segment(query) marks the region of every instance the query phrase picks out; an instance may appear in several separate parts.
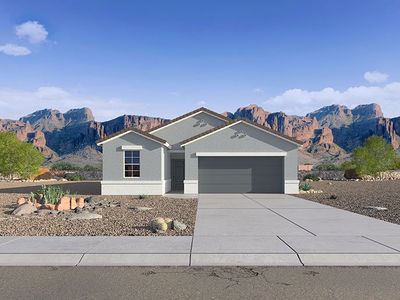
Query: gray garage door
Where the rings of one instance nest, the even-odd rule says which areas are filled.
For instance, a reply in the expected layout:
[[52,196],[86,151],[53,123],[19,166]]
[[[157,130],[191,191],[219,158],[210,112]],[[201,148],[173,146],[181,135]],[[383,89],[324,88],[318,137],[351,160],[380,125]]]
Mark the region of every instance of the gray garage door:
[[198,173],[199,177],[199,193],[284,193],[284,187],[283,157],[199,157]]

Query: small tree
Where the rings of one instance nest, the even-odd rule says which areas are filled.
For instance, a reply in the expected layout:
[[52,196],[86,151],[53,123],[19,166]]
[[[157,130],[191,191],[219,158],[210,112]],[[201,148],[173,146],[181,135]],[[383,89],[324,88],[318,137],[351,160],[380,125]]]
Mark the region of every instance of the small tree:
[[371,136],[365,142],[364,146],[356,148],[353,152],[351,162],[349,165],[353,166],[355,170],[358,175],[371,175],[376,176],[380,172],[387,171],[385,170],[395,169],[398,161],[398,157],[393,147],[385,141],[382,137],[376,136]]
[[44,157],[32,144],[18,140],[15,134],[10,132],[0,132],[0,174],[5,177],[10,177],[17,176],[25,179],[36,173],[41,165],[44,161]]

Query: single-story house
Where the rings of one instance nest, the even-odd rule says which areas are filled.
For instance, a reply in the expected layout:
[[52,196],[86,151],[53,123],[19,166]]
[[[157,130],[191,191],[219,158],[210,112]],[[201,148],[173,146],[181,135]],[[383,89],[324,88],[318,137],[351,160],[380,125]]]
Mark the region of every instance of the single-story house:
[[205,108],[200,108],[147,131],[142,131],[135,128],[128,128],[100,140],[97,144],[103,146],[103,178],[101,185],[102,195],[161,195],[171,191],[188,194],[213,193],[298,193],[298,180],[297,175],[299,142],[293,138],[247,120],[231,120],[222,115]]

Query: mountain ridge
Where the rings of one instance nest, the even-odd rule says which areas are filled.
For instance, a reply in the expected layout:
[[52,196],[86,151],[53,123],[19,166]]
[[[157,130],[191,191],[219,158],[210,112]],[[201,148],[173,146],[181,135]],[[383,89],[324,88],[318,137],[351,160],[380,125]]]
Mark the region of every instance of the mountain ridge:
[[[334,105],[326,106],[302,116],[287,115],[283,112],[270,112],[255,104],[241,107],[234,112],[221,113],[230,119],[245,118],[282,133],[300,140],[303,144],[300,150],[300,163],[320,161],[340,161],[346,159],[354,148],[360,146],[366,138],[372,135],[383,136],[395,149],[399,151],[400,133],[400,117],[392,118],[385,118],[379,105],[374,103],[360,105],[352,109],[342,105]],[[127,127],[135,127],[145,131],[168,121],[164,118],[138,115],[122,115],[113,119],[101,122],[96,121],[90,108],[84,107],[69,110],[64,113],[54,109],[47,109],[39,110],[15,120],[5,119],[0,119],[0,131],[14,131],[19,139],[30,142],[43,153],[49,162],[65,160],[77,163],[84,163],[95,164],[101,161],[101,150],[94,142]]]

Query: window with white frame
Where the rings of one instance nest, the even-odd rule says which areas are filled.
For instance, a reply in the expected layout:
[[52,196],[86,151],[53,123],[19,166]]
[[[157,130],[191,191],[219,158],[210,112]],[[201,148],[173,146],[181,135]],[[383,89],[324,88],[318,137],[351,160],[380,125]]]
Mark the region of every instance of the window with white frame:
[[124,151],[124,176],[129,178],[136,177],[140,177],[140,151]]

